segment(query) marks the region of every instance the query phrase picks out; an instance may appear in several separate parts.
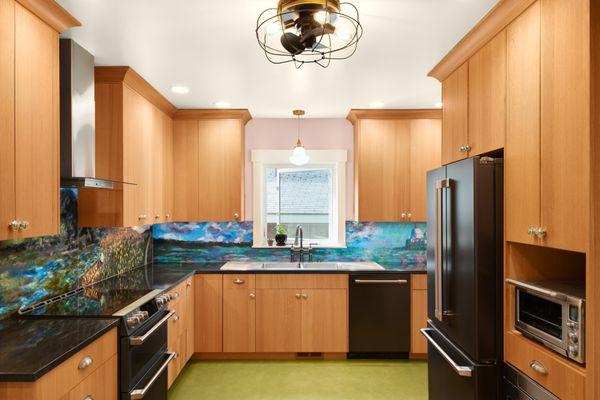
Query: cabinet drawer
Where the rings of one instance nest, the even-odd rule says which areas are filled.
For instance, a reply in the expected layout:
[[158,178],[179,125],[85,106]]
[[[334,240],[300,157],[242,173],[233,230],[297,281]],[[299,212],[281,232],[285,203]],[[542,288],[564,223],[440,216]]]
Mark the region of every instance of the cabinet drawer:
[[252,274],[225,274],[223,277],[223,286],[224,290],[237,289],[255,289],[255,281],[256,275]]
[[[542,346],[527,339],[517,332],[512,331],[505,334],[505,355],[506,361],[513,365],[534,380],[562,399],[575,400],[585,400],[585,374],[582,368],[571,364],[570,362]],[[546,370],[546,374],[538,372],[531,367],[535,361]]]
[[118,367],[118,357],[115,353],[109,360],[99,367],[71,391],[68,398],[70,400],[90,400],[88,399],[116,400],[118,393],[117,375]]
[[348,289],[348,276],[345,274],[283,274],[263,275],[261,274],[256,276],[256,289],[322,289],[333,288]]

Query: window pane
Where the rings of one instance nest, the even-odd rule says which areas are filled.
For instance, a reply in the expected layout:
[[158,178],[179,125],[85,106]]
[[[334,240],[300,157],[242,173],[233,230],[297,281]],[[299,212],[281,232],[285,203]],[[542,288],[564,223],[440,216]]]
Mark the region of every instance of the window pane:
[[289,240],[293,239],[297,225],[302,225],[304,233],[304,238],[310,240],[330,240],[330,229],[332,221],[332,168],[284,168],[268,167],[266,172],[267,182],[266,186],[267,190],[266,202],[267,216],[267,236],[272,239],[275,235],[275,226],[278,222],[287,229]]

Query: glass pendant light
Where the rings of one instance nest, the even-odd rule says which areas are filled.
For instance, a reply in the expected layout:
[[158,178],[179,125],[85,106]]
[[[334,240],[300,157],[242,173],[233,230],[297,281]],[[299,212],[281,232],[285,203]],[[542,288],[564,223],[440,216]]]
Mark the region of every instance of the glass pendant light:
[[304,165],[309,162],[310,158],[306,153],[305,149],[300,138],[300,120],[301,116],[305,115],[305,110],[294,110],[293,113],[298,118],[297,137],[297,142],[295,147],[290,158],[289,159],[290,163],[295,165],[300,166]]

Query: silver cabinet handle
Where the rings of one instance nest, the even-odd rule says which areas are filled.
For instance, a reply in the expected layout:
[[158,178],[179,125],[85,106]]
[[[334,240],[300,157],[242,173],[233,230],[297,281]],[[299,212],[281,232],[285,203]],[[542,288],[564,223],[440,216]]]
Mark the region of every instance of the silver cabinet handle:
[[141,336],[137,336],[130,338],[130,345],[134,346],[143,344],[152,334],[168,321],[171,317],[175,315],[176,312],[174,310],[170,310],[167,315],[160,320],[147,332]]
[[239,213],[235,213],[234,212],[233,217],[236,221],[240,219],[240,215]]
[[546,236],[547,232],[547,231],[545,228],[539,227],[534,230],[535,237],[536,236],[539,238],[543,238]]
[[406,219],[407,215],[406,213],[402,213],[401,216],[402,219]]
[[14,220],[10,222],[8,226],[13,231],[19,231],[21,228],[21,222],[19,221]]
[[92,365],[94,361],[92,357],[88,356],[86,356],[80,361],[78,365],[78,369],[83,370],[87,368]]
[[306,298],[307,300],[309,296],[307,295],[309,294],[302,294],[301,297],[306,300]]
[[298,300],[299,299],[301,298],[301,294],[300,293],[296,293],[295,296]]
[[21,221],[20,224],[20,230],[26,230],[28,229],[30,225],[28,221]]
[[143,214],[139,215],[138,219],[140,220],[144,220],[147,219],[147,215],[146,214]]
[[423,328],[419,330],[425,336],[428,341],[438,352],[447,362],[454,370],[459,376],[467,377],[471,377],[472,375],[473,368],[468,366],[461,366],[452,359],[442,348],[428,333],[434,330],[430,328]]
[[239,278],[235,278],[237,279],[233,280],[233,283],[236,284],[241,285],[239,284],[244,284],[245,282],[245,280]]
[[548,373],[547,369],[539,361],[533,360],[530,365],[530,368],[534,370],[536,372],[543,375],[547,375]]
[[256,294],[254,293],[250,293],[249,298],[250,296],[250,299],[254,300],[256,298]]
[[535,228],[533,227],[529,227],[528,230],[528,232],[527,232],[529,236],[534,236],[535,234]]
[[397,284],[401,285],[409,283],[408,282],[408,280],[398,279],[400,280],[373,280],[355,279],[354,283],[361,284]]
[[189,280],[186,284],[187,287],[191,287],[192,286],[192,282],[190,281]]
[[169,356],[163,365],[159,369],[154,376],[150,379],[145,387],[141,389],[134,390],[130,392],[130,400],[142,400],[163,372],[168,366],[171,361],[176,357],[176,353],[165,353],[169,355]]
[[471,146],[469,145],[462,145],[464,146],[460,146],[459,149],[460,152],[467,152],[471,150]]
[[408,213],[407,216],[408,219],[411,219],[412,217],[412,213]]

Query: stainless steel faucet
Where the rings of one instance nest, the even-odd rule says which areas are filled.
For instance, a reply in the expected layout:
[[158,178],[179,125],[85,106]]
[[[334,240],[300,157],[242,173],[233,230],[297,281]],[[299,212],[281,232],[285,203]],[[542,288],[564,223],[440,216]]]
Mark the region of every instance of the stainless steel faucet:
[[309,258],[308,262],[312,262],[312,255],[311,250],[312,250],[311,246],[304,248],[303,243],[303,229],[301,225],[297,225],[296,229],[295,238],[294,242],[291,248],[291,254],[290,261],[294,263],[297,254],[299,257],[299,267],[301,268],[304,261],[304,255],[307,254]]

